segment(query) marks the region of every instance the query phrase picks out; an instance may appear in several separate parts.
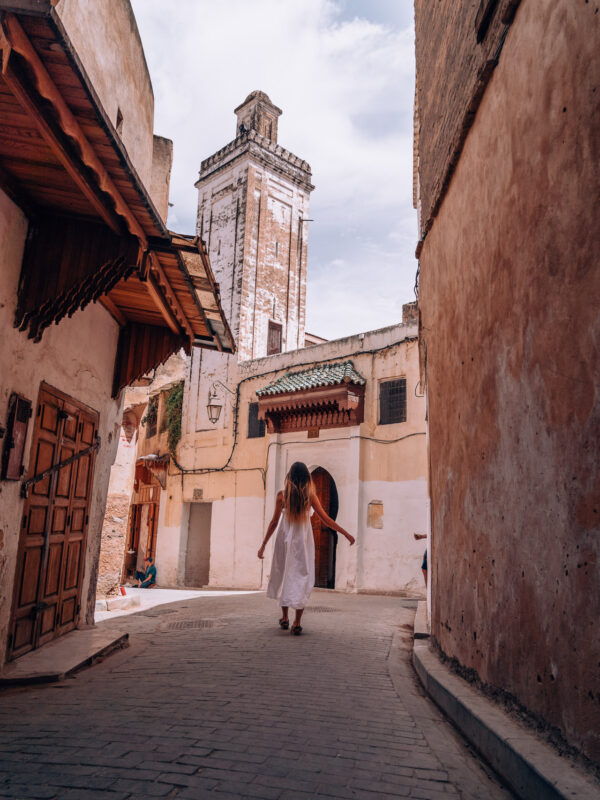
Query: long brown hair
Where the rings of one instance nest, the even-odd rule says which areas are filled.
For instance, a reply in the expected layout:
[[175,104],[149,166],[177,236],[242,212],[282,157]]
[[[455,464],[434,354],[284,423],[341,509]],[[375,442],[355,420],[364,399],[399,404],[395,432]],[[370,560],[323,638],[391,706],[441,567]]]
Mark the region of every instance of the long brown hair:
[[297,520],[301,518],[307,514],[313,497],[314,490],[310,473],[306,465],[302,462],[294,462],[291,467],[286,477],[283,493],[283,505],[290,519]]

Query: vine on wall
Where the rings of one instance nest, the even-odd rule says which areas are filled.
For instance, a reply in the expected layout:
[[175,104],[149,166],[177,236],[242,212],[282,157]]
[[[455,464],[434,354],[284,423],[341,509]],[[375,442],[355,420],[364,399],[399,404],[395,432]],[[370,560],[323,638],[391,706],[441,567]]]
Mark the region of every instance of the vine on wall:
[[181,438],[182,430],[181,426],[182,418],[182,411],[184,388],[184,382],[182,381],[172,387],[166,395],[165,402],[165,414],[167,434],[168,447],[171,454],[175,456],[176,448]]
[[158,406],[159,402],[158,395],[155,395],[149,398],[145,416],[142,418],[141,423],[146,426],[146,437],[149,438],[156,434],[158,413]]

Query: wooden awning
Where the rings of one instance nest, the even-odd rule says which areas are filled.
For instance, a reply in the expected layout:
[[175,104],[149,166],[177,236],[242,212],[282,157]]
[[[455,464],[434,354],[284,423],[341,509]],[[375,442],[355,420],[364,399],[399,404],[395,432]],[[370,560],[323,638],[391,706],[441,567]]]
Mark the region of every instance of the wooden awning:
[[364,418],[364,394],[366,381],[355,369],[351,361],[331,364],[321,364],[306,370],[287,373],[256,392],[258,399],[258,417],[266,422],[269,433],[281,433],[307,430],[317,434],[320,429],[346,427],[360,424]]
[[[16,324],[38,342],[48,326],[98,300],[106,307],[122,327],[115,374],[114,393],[182,347],[197,345],[233,353],[235,345],[220,303],[220,297],[205,250],[200,240],[168,232],[111,122],[107,116],[50,0],[0,0],[0,186],[27,215],[30,225],[20,284]],[[129,352],[142,344],[142,352]]]

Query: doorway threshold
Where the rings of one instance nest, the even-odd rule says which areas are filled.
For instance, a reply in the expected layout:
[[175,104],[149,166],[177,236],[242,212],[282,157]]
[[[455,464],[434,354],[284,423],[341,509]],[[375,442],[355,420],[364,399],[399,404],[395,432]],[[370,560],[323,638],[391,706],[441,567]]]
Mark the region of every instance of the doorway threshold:
[[75,671],[93,663],[96,659],[106,656],[114,650],[128,646],[128,633],[95,627],[73,630],[36,650],[30,652],[13,661],[7,663],[0,673],[0,689],[9,686],[55,682],[63,680]]

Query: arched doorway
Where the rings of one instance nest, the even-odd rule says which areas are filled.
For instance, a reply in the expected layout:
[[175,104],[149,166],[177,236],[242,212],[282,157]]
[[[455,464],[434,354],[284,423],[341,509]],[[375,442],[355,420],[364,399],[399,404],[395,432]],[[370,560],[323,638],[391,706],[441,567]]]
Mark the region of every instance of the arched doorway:
[[[311,519],[315,541],[315,587],[335,589],[335,569],[336,561],[337,533],[324,525],[314,512]],[[312,473],[312,478],[317,495],[326,513],[335,521],[338,511],[338,495],[335,482],[329,472],[319,466]]]

